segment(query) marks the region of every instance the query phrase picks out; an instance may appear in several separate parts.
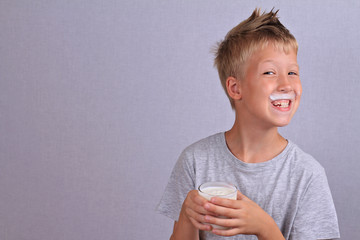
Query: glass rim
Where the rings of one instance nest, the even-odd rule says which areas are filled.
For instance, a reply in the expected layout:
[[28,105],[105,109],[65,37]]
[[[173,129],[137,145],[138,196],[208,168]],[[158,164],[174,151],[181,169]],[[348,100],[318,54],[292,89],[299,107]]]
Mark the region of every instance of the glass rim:
[[[198,187],[198,191],[204,194],[206,194],[210,196],[225,196],[230,195],[238,191],[237,187],[235,185],[228,182],[212,181],[211,182],[207,182],[203,183]],[[206,184],[210,185],[207,187],[224,187],[233,190],[233,191],[227,194],[221,195],[210,194],[203,191],[200,189]],[[211,186],[213,185],[223,185],[221,186]]]

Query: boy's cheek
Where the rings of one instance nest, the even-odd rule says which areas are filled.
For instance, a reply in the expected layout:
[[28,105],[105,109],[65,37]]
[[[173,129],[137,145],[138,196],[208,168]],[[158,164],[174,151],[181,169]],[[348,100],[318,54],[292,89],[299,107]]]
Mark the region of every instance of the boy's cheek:
[[302,86],[300,82],[299,82],[295,88],[295,91],[296,95],[300,97],[302,93]]
[[300,86],[296,88],[295,92],[297,96],[301,97],[302,93],[302,89],[301,84]]

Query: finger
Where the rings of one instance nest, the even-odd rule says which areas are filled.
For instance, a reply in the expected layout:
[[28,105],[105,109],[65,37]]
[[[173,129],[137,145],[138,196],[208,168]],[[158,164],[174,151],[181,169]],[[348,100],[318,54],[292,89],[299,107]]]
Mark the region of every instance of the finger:
[[214,198],[211,198],[210,202],[216,205],[222,206],[224,207],[236,209],[241,207],[239,206],[241,205],[239,200],[227,199],[216,197],[212,197]]
[[238,234],[241,233],[237,228],[228,229],[222,230],[224,229],[217,229],[213,228],[212,231],[212,233],[220,236],[233,236]]
[[195,212],[199,214],[205,215],[209,213],[204,207],[195,203],[191,202],[188,205],[188,209],[190,209]]
[[200,205],[196,203],[194,203],[193,207],[192,205],[192,209],[198,213],[204,215],[216,215],[216,214],[212,212],[205,208],[205,205],[210,203],[207,201],[204,202],[204,203]]
[[205,221],[205,215],[200,214],[189,208],[187,209],[186,210],[187,216],[200,223],[206,222]]
[[205,209],[203,205],[208,202],[205,198],[204,200],[200,195],[198,195],[197,191],[193,191],[195,192],[192,192],[188,200],[187,202],[186,200],[186,207],[189,208],[198,213],[201,214],[205,215],[206,214],[210,214],[210,212],[209,212]]
[[247,201],[251,201],[251,199],[250,199],[242,193],[239,191],[237,193],[237,200]]
[[193,200],[193,201],[200,205],[204,205],[205,203],[209,202],[207,199],[198,194],[198,191],[195,195],[194,193]]
[[225,207],[217,205],[211,204],[212,203],[208,203],[204,205],[205,209],[210,212],[214,213],[218,216],[223,216],[231,218],[235,218],[237,215],[237,209],[236,209],[229,207]]
[[210,231],[212,230],[212,226],[210,225],[201,223],[190,217],[191,218],[189,218],[191,222],[195,227],[196,228],[200,230],[206,231]]
[[244,195],[239,191],[237,191],[237,200],[242,200]]
[[221,217],[216,217],[208,215],[207,214],[204,218],[206,223],[215,224],[223,227],[230,228],[237,227],[239,221],[236,219],[227,218]]

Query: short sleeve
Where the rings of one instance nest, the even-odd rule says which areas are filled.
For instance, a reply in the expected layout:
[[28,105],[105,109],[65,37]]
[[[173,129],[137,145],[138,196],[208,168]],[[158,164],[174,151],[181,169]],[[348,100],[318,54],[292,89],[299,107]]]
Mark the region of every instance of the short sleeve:
[[189,191],[193,190],[195,187],[194,180],[195,171],[192,163],[193,161],[193,155],[187,151],[183,151],[176,163],[171,174],[169,181],[166,187],[162,198],[157,208],[157,212],[162,214],[176,221],[177,221],[181,210],[182,205]]
[[340,238],[337,216],[324,168],[322,171],[311,179],[305,192],[299,204],[299,206],[290,235],[290,240],[295,240],[326,239],[336,239]]

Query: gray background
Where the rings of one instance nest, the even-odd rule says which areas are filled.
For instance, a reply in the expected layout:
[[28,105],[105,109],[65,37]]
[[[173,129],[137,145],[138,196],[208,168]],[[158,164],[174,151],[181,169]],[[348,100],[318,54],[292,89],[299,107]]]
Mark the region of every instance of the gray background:
[[359,77],[360,40],[360,1],[233,1],[158,1],[144,0],[120,1],[110,0],[40,1],[0,0],[0,240],[88,239],[167,239],[172,229],[172,221],[154,212],[176,160],[183,148],[195,141],[211,134],[229,129],[233,123],[234,115],[220,85],[210,49],[234,26],[249,16],[256,6],[269,10],[274,6],[280,9],[280,19],[294,34],[300,45],[298,58],[303,86],[302,103],[291,124],[280,131],[315,157],[326,169],[338,214],[343,239],[358,239],[360,232],[358,217],[360,213],[359,167],[360,145]]

